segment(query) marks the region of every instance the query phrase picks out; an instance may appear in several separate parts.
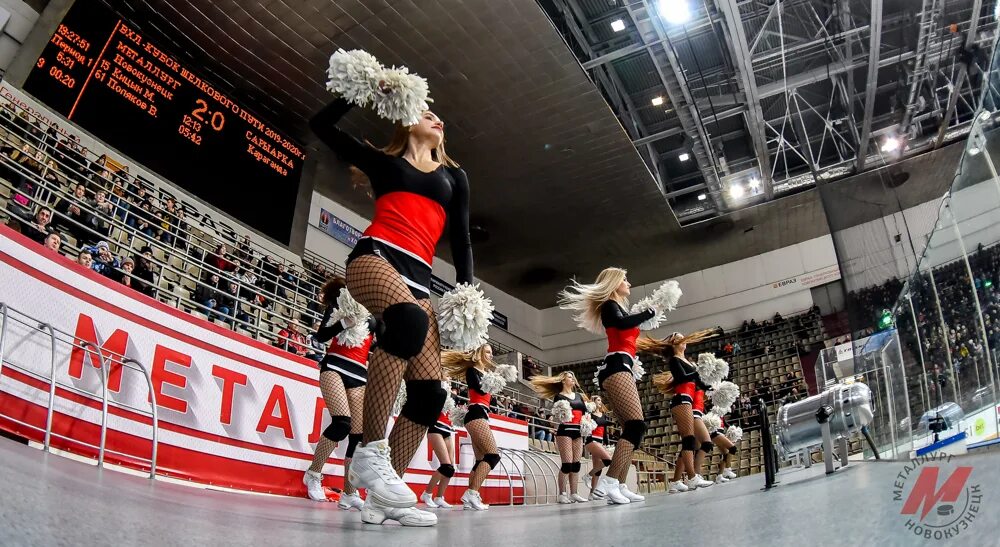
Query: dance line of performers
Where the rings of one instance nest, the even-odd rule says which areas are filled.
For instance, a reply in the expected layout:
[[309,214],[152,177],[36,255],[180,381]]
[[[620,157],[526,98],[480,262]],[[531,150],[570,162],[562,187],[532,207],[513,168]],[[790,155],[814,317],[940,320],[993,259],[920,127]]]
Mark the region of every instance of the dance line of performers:
[[[444,122],[426,106],[426,82],[412,74],[382,67],[368,53],[338,51],[331,59],[329,89],[339,96],[310,120],[312,131],[353,169],[357,183],[367,185],[376,202],[374,218],[348,257],[345,278],[332,279],[323,288],[324,319],[314,337],[330,346],[320,365],[320,389],[331,418],[303,480],[311,500],[326,501],[322,469],[337,445],[347,440],[344,489],[338,504],[343,509],[359,509],[364,523],[381,524],[391,519],[405,526],[434,526],[436,513],[416,508],[418,497],[401,477],[426,436],[440,464],[420,498],[427,508],[448,508],[444,493],[456,472],[452,424],[461,423],[469,433],[476,459],[461,499],[464,510],[488,510],[478,490],[501,458],[488,421],[490,398],[516,377],[513,367],[495,364],[484,335],[458,332],[452,314],[432,305],[429,291],[435,249],[446,228],[455,266],[458,290],[473,291],[473,259],[469,229],[470,184],[465,172],[445,153]],[[683,437],[677,473],[687,473],[686,488],[707,486],[699,472],[700,462],[718,437],[700,421],[705,389],[715,388],[684,357],[684,347],[704,335],[674,335],[663,340],[639,339],[640,331],[658,327],[681,295],[674,281],[629,308],[630,285],[622,268],[607,268],[592,285],[574,282],[560,294],[560,307],[575,312],[574,318],[583,329],[608,337],[608,350],[594,380],[606,400],[588,397],[572,373],[531,378],[535,391],[554,402],[554,414],[560,418],[556,437],[560,455],[560,503],[588,502],[577,490],[584,446],[593,460],[590,499],[620,506],[645,500],[625,484],[634,453],[647,431],[636,381],[644,374],[635,352],[640,348],[664,355],[670,362],[670,378],[661,378],[658,387],[672,394],[671,409]],[[389,145],[378,149],[337,127],[343,116],[356,106],[371,106],[397,120]],[[447,389],[449,379],[465,382],[469,391],[468,406],[456,406]],[[606,447],[610,412],[621,427],[613,453]],[[385,432],[402,388],[406,393],[388,437]],[[482,319],[484,304],[462,312]],[[416,112],[397,112],[416,96]],[[715,445],[730,455],[733,449],[719,441]]]

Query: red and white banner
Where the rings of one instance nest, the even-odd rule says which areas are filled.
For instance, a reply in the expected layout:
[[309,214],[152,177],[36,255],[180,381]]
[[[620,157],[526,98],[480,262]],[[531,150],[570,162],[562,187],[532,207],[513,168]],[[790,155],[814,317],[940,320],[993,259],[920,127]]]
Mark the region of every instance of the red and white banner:
[[[96,354],[74,349],[70,341],[89,342],[112,354],[124,354],[150,369],[159,412],[159,442],[158,473],[233,488],[291,495],[305,495],[300,477],[310,463],[315,443],[330,420],[318,388],[317,364],[186,314],[107,279],[5,228],[0,228],[0,302],[64,333],[55,349],[57,392],[53,432],[74,439],[69,441],[53,435],[52,446],[92,456],[97,450],[79,443],[99,444],[101,379]],[[13,313],[4,330],[3,368],[0,377],[0,428],[39,441],[42,434],[13,420],[44,427],[52,352],[49,336],[14,319]],[[151,449],[152,423],[147,413],[133,411],[150,407],[146,380],[139,372],[111,363],[108,385],[110,394],[106,460],[147,470]],[[528,449],[528,429],[525,421],[493,416],[490,422],[499,447]],[[421,489],[437,466],[425,441],[403,477],[414,489]],[[458,443],[455,486],[465,485],[474,459],[465,430],[450,438]],[[491,503],[510,503],[510,484],[499,466],[485,485],[484,496]],[[344,442],[325,466],[329,486],[342,487]],[[508,469],[515,475],[514,492],[518,495],[523,488],[516,469]]]

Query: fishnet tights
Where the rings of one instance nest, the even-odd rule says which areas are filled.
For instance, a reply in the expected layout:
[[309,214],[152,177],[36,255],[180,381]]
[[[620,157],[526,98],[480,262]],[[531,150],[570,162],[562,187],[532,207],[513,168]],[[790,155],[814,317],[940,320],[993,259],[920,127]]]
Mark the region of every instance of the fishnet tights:
[[[711,442],[710,435],[706,427],[701,419],[693,419],[693,425],[696,439],[700,446],[702,443]],[[706,453],[699,449],[695,451],[693,466],[694,466],[694,473],[700,475],[701,473]]]
[[[677,427],[678,433],[681,437],[690,436],[694,435],[694,421],[691,406],[686,404],[682,404],[672,408],[671,413],[674,423]],[[675,470],[673,478],[675,482],[681,479],[686,472],[690,478],[694,473],[694,454],[690,451],[681,450],[675,464]]]
[[492,453],[498,453],[498,449],[494,437],[487,420],[483,419],[477,419],[464,424],[469,435],[474,451],[477,463],[470,474],[469,485],[469,490],[478,491],[487,478],[491,469],[487,463],[481,460],[485,454]]
[[[556,436],[556,443],[560,456],[561,463],[570,463],[579,462],[582,455],[583,443],[583,438],[572,439],[567,436]],[[578,473],[572,473],[566,474],[559,472],[559,480],[560,492],[567,492],[563,486],[564,481],[568,481],[569,493],[576,494],[578,490]]]
[[[330,415],[349,416],[351,420],[350,433],[361,433],[363,419],[363,403],[365,390],[365,386],[349,389],[345,389],[342,379],[335,371],[323,371],[320,375],[320,387],[323,398]],[[318,442],[310,470],[319,473],[338,444],[322,436]],[[345,459],[344,492],[351,494],[357,491],[347,478],[350,459]]]
[[[621,425],[628,421],[644,419],[640,400],[634,377],[628,372],[620,372],[612,375],[605,380],[602,386],[606,393],[609,405]],[[619,438],[607,475],[624,483],[631,465],[633,452],[637,447],[632,445],[629,441]]]
[[[437,322],[430,299],[416,300],[398,272],[381,257],[369,255],[356,258],[347,267],[347,286],[353,297],[378,318],[388,306],[399,303],[417,303],[429,315],[429,330],[420,353],[408,361],[389,354],[379,348],[374,351],[369,364],[368,390],[364,402],[363,443],[383,439],[393,404],[402,380],[443,380],[440,358],[440,346]],[[416,424],[401,415],[396,421],[389,437],[389,444],[392,450],[392,466],[401,477],[427,432],[427,426]]]

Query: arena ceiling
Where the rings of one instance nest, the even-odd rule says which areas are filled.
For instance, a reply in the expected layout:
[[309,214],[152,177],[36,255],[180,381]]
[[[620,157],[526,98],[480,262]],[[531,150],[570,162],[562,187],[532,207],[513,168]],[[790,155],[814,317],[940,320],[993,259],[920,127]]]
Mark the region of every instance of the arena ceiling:
[[[556,290],[572,275],[588,278],[610,263],[629,268],[634,282],[644,283],[745,258],[830,232],[815,188],[867,170],[874,184],[884,184],[886,162],[932,150],[967,133],[996,29],[994,0],[686,0],[691,19],[676,24],[667,3],[645,0],[413,0],[396,1],[266,0],[247,2],[203,0],[120,0],[114,2],[143,27],[187,54],[304,141],[313,142],[305,121],[330,98],[322,85],[328,57],[337,47],[366,49],[388,64],[403,64],[429,79],[436,110],[446,121],[450,151],[468,171],[473,188],[473,223],[481,228],[476,246],[477,276],[537,307],[552,306]],[[317,145],[316,189],[363,214],[370,214],[371,202],[350,184],[344,168]],[[368,112],[353,112],[346,120],[347,128],[377,143],[390,129]],[[914,195],[942,193],[949,182],[916,170],[906,186]],[[884,140],[892,135],[901,138],[902,152],[882,152]]]

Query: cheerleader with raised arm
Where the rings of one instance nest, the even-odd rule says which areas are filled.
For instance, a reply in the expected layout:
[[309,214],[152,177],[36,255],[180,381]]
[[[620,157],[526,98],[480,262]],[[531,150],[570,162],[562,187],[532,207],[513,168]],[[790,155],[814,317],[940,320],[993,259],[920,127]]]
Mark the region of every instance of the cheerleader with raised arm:
[[347,476],[353,454],[361,438],[363,411],[369,353],[373,345],[374,318],[349,295],[344,278],[335,277],[326,282],[321,291],[321,301],[325,308],[324,316],[313,338],[322,343],[329,341],[327,354],[320,362],[320,390],[332,421],[323,432],[317,444],[312,463],[303,478],[309,497],[316,501],[328,501],[322,485],[322,469],[336,447],[345,438],[349,439],[345,457],[345,469],[344,490],[338,505],[343,509],[361,509],[364,502]]
[[593,333],[606,335],[608,342],[607,354],[598,369],[595,381],[602,390],[611,409],[621,424],[621,431],[608,471],[598,484],[596,493],[605,495],[609,504],[625,504],[642,501],[644,497],[630,491],[626,484],[633,453],[641,445],[646,429],[641,402],[635,380],[643,375],[643,370],[636,357],[636,342],[641,328],[648,330],[659,325],[664,313],[673,309],[681,294],[676,282],[668,281],[630,309],[628,299],[631,286],[626,277],[626,271],[620,268],[607,268],[600,273],[593,284],[582,284],[575,281],[560,293],[560,308],[575,311],[574,318],[578,325]]
[[464,510],[484,511],[490,508],[483,501],[479,491],[490,473],[500,462],[500,456],[495,438],[489,426],[489,410],[492,396],[501,393],[505,383],[516,380],[516,370],[512,366],[494,364],[492,348],[488,343],[470,352],[446,351],[441,353],[442,364],[447,375],[453,379],[464,381],[468,387],[469,404],[464,416],[463,424],[471,440],[476,460],[470,473],[468,489],[461,498]]
[[581,423],[585,414],[595,407],[588,408],[588,400],[585,394],[576,391],[580,387],[573,372],[567,371],[555,376],[536,375],[530,379],[533,389],[542,397],[553,401],[552,417],[559,424],[555,435],[557,448],[560,454],[561,464],[558,480],[560,493],[558,501],[563,504],[589,501],[578,494],[578,475],[581,468],[580,459],[582,455],[583,441]]

